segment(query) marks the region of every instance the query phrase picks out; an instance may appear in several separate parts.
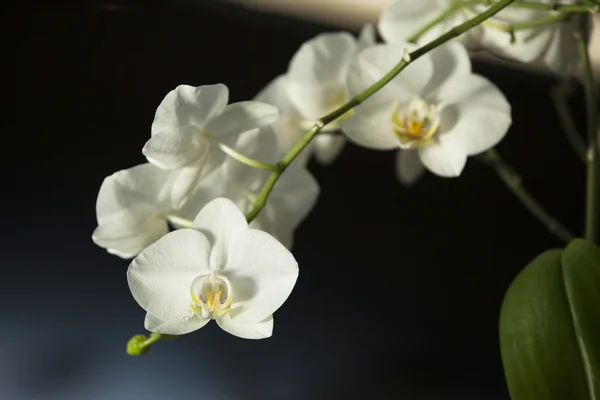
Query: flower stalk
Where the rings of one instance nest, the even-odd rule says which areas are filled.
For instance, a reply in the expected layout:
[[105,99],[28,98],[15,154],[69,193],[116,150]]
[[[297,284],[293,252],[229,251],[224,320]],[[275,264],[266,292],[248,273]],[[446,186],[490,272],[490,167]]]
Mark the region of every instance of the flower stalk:
[[251,222],[264,207],[269,196],[280,176],[292,162],[321,130],[325,126],[343,115],[366,100],[385,86],[412,62],[432,50],[485,21],[517,0],[502,0],[493,5],[486,10],[461,24],[454,27],[444,34],[410,53],[406,51],[399,62],[386,74],[378,81],[335,110],[319,119],[311,129],[307,131],[296,144],[283,158],[277,165],[279,170],[272,173],[258,195],[253,207],[246,215],[247,222]]
[[152,344],[162,339],[166,339],[171,337],[171,335],[168,335],[156,333],[151,333],[149,337],[147,337],[144,335],[135,335],[128,341],[127,345],[126,350],[129,355],[136,356],[143,355],[147,353]]
[[191,228],[193,224],[193,221],[171,214],[166,214],[165,213],[164,218],[171,223],[178,225],[185,228]]
[[598,99],[588,51],[588,43],[585,37],[585,22],[584,27],[576,33],[576,38],[581,64],[581,69],[585,92],[587,124],[587,141],[586,159],[587,167],[585,221],[585,238],[593,243],[598,243],[598,233],[600,201],[598,194],[598,180],[600,176],[598,172],[598,145],[597,141],[598,113],[598,107],[597,103]]
[[[488,24],[488,26],[511,33],[513,36],[515,31],[562,21],[567,18],[573,13],[594,13],[598,12],[599,6],[592,7],[585,5],[565,5],[552,3],[548,4],[540,3],[519,1],[510,5],[510,7],[517,8],[531,9],[543,11],[554,11],[559,13],[544,18],[513,25]],[[417,43],[420,38],[434,27],[453,14],[468,7],[479,5],[494,5],[500,3],[499,1],[481,0],[462,0],[454,3],[450,5],[436,17],[422,27],[409,37],[407,41],[411,43]]]
[[229,156],[240,162],[253,168],[274,172],[278,172],[278,166],[273,164],[266,163],[252,158],[238,152],[220,141],[209,135],[203,135],[203,137],[218,147],[222,151]]
[[569,142],[574,151],[581,160],[586,164],[586,146],[578,129],[573,118],[573,116],[565,98],[565,89],[564,84],[553,89],[550,93],[560,122]]
[[512,167],[500,156],[496,150],[492,148],[483,155],[482,160],[494,169],[501,179],[522,203],[540,222],[546,226],[549,231],[565,243],[569,243],[575,236],[555,218],[539,204],[537,200],[523,187],[521,178]]

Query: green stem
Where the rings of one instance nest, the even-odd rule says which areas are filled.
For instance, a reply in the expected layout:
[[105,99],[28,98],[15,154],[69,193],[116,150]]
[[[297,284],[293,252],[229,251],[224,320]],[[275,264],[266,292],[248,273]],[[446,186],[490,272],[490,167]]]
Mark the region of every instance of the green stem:
[[485,1],[479,0],[467,0],[454,3],[449,6],[436,17],[427,23],[406,40],[411,43],[416,43],[423,35],[429,31],[438,24],[442,22],[451,15],[463,8],[475,5],[481,4]]
[[136,335],[131,338],[128,342],[126,348],[127,353],[132,356],[140,356],[146,354],[152,344],[160,340],[165,339],[173,338],[173,335],[168,335],[156,333],[151,333],[149,338],[144,335]]
[[483,12],[455,27],[439,37],[410,53],[406,50],[401,60],[385,75],[371,86],[354,97],[348,102],[332,112],[319,119],[316,123],[284,157],[280,162],[276,164],[279,170],[272,173],[258,195],[253,207],[245,216],[249,223],[255,218],[265,205],[267,200],[277,181],[284,171],[324,126],[340,117],[350,110],[359,105],[382,88],[394,78],[413,61],[450,40],[460,35],[494,15],[517,0],[503,0],[493,5]]
[[192,228],[193,223],[194,222],[187,219],[171,214],[164,214],[164,218],[168,220],[170,222],[177,225],[181,226],[185,228]]
[[144,347],[147,347],[160,340],[164,338],[164,337],[168,335],[165,335],[157,333],[151,333],[150,337],[143,343]]
[[531,2],[521,1],[512,5],[512,7],[519,8],[523,8],[539,10],[544,11],[562,11],[572,13],[580,13],[597,12],[590,9],[590,6],[584,5],[570,5],[554,4],[550,2],[546,4],[544,3],[537,3]]
[[522,203],[539,221],[545,225],[550,232],[566,243],[569,243],[575,236],[540,205],[535,198],[532,197],[523,186],[521,178],[511,166],[502,159],[495,149],[492,148],[483,155],[482,160],[495,169],[500,178]]
[[266,163],[260,161],[244,155],[240,153],[228,146],[222,142],[209,135],[203,135],[203,137],[220,148],[223,152],[238,161],[251,167],[258,169],[274,172],[278,171],[277,165]]
[[[574,5],[548,4],[520,1],[510,5],[511,7],[518,8],[532,9],[543,11],[561,11],[560,18],[555,15],[540,19],[512,25],[504,25],[492,23],[487,26],[507,32],[513,32],[517,30],[526,29],[563,20],[571,13],[581,13],[598,12],[599,5],[593,9],[589,6],[585,5]],[[462,0],[454,3],[450,5],[437,16],[423,26],[409,37],[406,40],[411,43],[417,43],[420,38],[434,27],[449,17],[462,9],[480,4],[491,5],[499,3],[498,1],[472,0]]]
[[600,223],[599,217],[600,199],[598,195],[598,151],[597,134],[598,120],[598,107],[597,103],[598,99],[588,51],[588,45],[585,35],[584,28],[575,34],[581,62],[582,74],[585,90],[585,97],[586,103],[588,147],[586,153],[587,169],[586,192],[585,233],[585,238],[593,243],[598,243],[598,226]]
[[511,32],[528,29],[563,21],[570,17],[571,13],[567,12],[558,12],[558,13],[537,19],[516,23],[506,25],[506,31]]
[[595,0],[579,0],[579,4],[580,3],[583,5],[588,7],[588,11],[589,10],[593,12],[598,12],[598,11],[600,8],[600,4]]
[[550,92],[560,122],[570,144],[574,151],[581,160],[586,164],[586,151],[585,144],[577,127],[573,118],[571,111],[568,106],[565,96],[565,92],[561,85]]

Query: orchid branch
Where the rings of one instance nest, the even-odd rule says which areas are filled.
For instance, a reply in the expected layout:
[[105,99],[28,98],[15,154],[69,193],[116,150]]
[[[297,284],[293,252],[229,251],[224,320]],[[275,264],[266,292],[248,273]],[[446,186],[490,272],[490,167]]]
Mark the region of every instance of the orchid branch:
[[544,11],[560,11],[572,13],[579,13],[598,12],[598,6],[594,10],[592,7],[585,5],[573,5],[557,4],[552,2],[548,3],[538,3],[532,2],[523,1],[512,4],[512,7],[517,8],[522,8],[539,10]]
[[133,356],[137,356],[145,354],[149,349],[153,343],[163,339],[169,339],[173,337],[172,335],[161,334],[152,332],[148,338],[144,335],[136,335],[131,338],[128,342],[126,348],[128,354]]
[[581,160],[586,164],[586,146],[576,125],[573,116],[565,98],[565,91],[562,85],[551,90],[550,94],[553,100],[557,115],[569,142],[574,151]]
[[587,169],[586,194],[585,233],[585,238],[593,243],[597,243],[598,239],[598,232],[600,205],[600,199],[598,195],[598,170],[599,166],[597,162],[598,158],[597,125],[598,127],[598,107],[597,103],[598,99],[588,51],[588,44],[584,32],[584,27],[575,34],[581,62],[582,75],[585,91],[587,122],[587,133],[588,139],[586,155]]
[[547,227],[548,231],[556,236],[565,243],[569,243],[575,236],[547,211],[543,208],[535,198],[523,187],[521,178],[516,172],[513,167],[508,164],[504,159],[502,159],[496,150],[492,148],[485,153],[481,160],[493,168],[506,185],[532,214],[543,224]]
[[246,215],[247,222],[251,222],[264,207],[269,196],[280,176],[298,155],[311,141],[321,129],[347,112],[362,103],[382,88],[393,79],[413,61],[439,46],[460,35],[491,17],[517,0],[502,0],[490,7],[486,10],[461,24],[456,26],[436,39],[409,53],[407,49],[401,60],[385,75],[378,81],[332,112],[319,119],[315,124],[277,164],[279,170],[272,173],[258,195],[253,207]]
[[426,33],[438,24],[442,22],[451,15],[463,8],[484,3],[484,1],[480,0],[467,0],[454,3],[449,6],[436,17],[422,27],[407,39],[408,42],[413,43],[417,43],[420,38]]
[[220,141],[209,135],[203,135],[203,137],[218,147],[222,151],[229,156],[242,163],[251,167],[272,172],[277,172],[278,168],[276,165],[263,162],[252,158],[238,152]]
[[[493,28],[512,33],[516,31],[562,21],[567,18],[573,13],[581,13],[598,12],[599,6],[592,7],[585,5],[573,5],[547,4],[531,2],[523,2],[519,1],[510,5],[510,7],[518,8],[533,9],[543,11],[554,11],[559,13],[542,18],[517,24],[510,25],[492,24],[488,22],[487,25]],[[463,9],[477,5],[494,5],[499,3],[498,1],[482,0],[462,0],[454,3],[450,5],[438,15],[406,39],[411,43],[417,43],[420,38],[426,33],[453,14]]]

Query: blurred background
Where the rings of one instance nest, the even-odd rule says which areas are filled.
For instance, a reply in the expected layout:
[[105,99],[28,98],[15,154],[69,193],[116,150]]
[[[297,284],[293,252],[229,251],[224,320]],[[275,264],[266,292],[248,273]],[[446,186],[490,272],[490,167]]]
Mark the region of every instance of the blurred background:
[[[110,255],[92,243],[97,192],[105,176],[146,161],[141,154],[157,106],[167,92],[179,84],[200,85],[221,82],[229,85],[232,102],[250,99],[272,79],[285,71],[290,58],[302,43],[319,33],[347,28],[355,32],[364,21],[374,20],[385,1],[271,2],[278,7],[266,12],[258,1],[247,4],[181,0],[170,2],[19,3],[13,12],[3,16],[8,57],[15,74],[4,79],[10,90],[3,143],[7,188],[2,195],[4,276],[0,281],[0,399],[200,399],[204,400],[287,399],[507,399],[497,340],[497,320],[502,297],[514,275],[539,252],[562,245],[520,205],[489,168],[471,159],[460,179],[443,179],[430,175],[408,190],[393,177],[394,152],[375,152],[349,145],[334,166],[309,165],[322,188],[318,204],[297,232],[294,251],[302,272],[292,295],[276,316],[274,337],[261,341],[247,341],[225,334],[213,323],[197,333],[155,345],[145,357],[129,357],[124,346],[132,335],[143,332],[143,312],[130,295],[125,277],[128,262]],[[584,167],[573,154],[555,116],[548,92],[556,83],[553,77],[477,60],[473,69],[498,84],[513,106],[513,126],[498,150],[520,171],[527,187],[547,208],[575,232],[582,231]],[[584,123],[582,90],[577,85],[569,101],[579,125]],[[317,20],[309,20],[309,4],[325,7]]]

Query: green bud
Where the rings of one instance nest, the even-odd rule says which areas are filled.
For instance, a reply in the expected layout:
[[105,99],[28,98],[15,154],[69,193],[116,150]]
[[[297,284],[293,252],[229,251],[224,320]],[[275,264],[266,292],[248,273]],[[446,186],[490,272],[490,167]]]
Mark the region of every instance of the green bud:
[[150,346],[145,342],[149,339],[144,335],[140,334],[132,337],[128,342],[126,348],[127,353],[132,356],[138,356],[146,354]]

